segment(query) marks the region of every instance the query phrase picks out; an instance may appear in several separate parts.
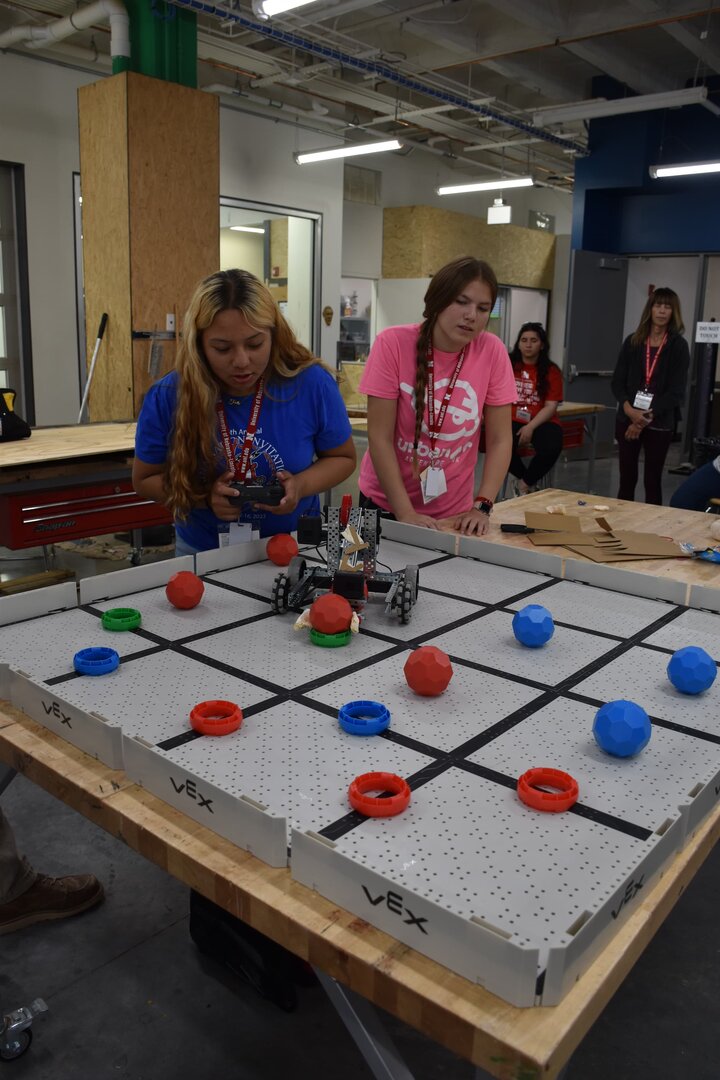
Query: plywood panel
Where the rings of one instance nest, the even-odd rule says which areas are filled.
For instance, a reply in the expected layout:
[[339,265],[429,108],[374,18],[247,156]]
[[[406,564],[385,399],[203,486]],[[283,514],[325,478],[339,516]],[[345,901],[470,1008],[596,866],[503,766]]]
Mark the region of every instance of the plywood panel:
[[[132,73],[128,77],[128,188],[131,240],[130,247],[132,314],[133,331],[165,330],[167,314],[175,314],[177,331],[197,281],[219,269],[219,105],[217,97],[193,89]],[[148,368],[150,342],[137,340],[133,353],[133,388],[135,413],[155,375]],[[174,362],[175,343],[163,342],[163,362],[155,377],[169,371]]]
[[544,232],[511,225],[489,225],[481,219],[436,207],[416,206],[396,208],[387,208],[384,212],[383,277],[410,278],[430,277],[445,263],[460,255],[470,254],[490,262],[501,284],[551,290],[553,282],[555,237]]
[[130,346],[130,261],[127,167],[127,81],[125,75],[119,75],[78,89],[78,104],[82,191],[83,247],[88,365],[91,358],[102,313],[107,311],[108,321],[99,354],[89,400],[88,412],[90,420],[114,420],[131,419],[133,415],[132,377]]
[[382,276],[389,278],[402,278],[428,276],[420,271],[422,264],[422,213],[427,207],[410,206],[410,207],[386,208],[383,213],[383,245]]
[[[279,219],[271,219],[270,224],[270,277],[287,278],[288,274],[288,221],[286,217]],[[274,273],[277,268],[278,272]]]

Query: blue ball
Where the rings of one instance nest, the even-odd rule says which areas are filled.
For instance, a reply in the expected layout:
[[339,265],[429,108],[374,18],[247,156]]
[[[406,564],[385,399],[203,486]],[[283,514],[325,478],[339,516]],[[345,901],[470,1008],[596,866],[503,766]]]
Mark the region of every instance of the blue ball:
[[622,699],[606,703],[597,711],[593,725],[593,734],[598,745],[609,754],[620,757],[630,757],[640,752],[650,740],[652,729],[650,720],[644,709],[633,702]]
[[717,675],[717,666],[707,652],[700,647],[688,646],[675,652],[669,662],[667,668],[667,674],[672,684],[683,693],[693,695],[698,694],[708,689],[714,681]]
[[517,640],[522,644],[531,648],[537,648],[543,646],[554,634],[554,624],[551,614],[544,606],[533,604],[524,607],[515,614],[512,621],[512,629]]

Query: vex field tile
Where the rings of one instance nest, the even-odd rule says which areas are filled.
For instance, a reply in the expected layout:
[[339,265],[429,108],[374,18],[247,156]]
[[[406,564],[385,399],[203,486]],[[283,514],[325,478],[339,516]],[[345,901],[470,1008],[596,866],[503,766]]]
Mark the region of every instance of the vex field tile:
[[403,544],[382,538],[379,544],[377,562],[379,568],[383,569],[382,564],[392,570],[399,570],[408,565],[415,565],[422,566],[429,563],[436,563],[440,560],[447,561],[447,556],[446,552]]
[[516,778],[532,767],[549,767],[568,772],[579,783],[579,803],[652,831],[660,827],[669,818],[677,818],[680,806],[689,802],[690,793],[698,783],[709,783],[720,769],[720,746],[657,726],[653,730],[651,740],[642,752],[632,758],[619,758],[602,751],[591,733],[596,707],[579,702],[559,699],[537,711],[468,757],[470,761]]
[[546,589],[535,598],[527,598],[509,605],[512,609],[517,610],[529,603],[537,603],[547,608],[555,621],[569,624],[582,629],[594,630],[623,638],[627,638],[641,631],[668,612],[670,606],[662,602],[631,596],[623,597],[621,616],[618,607],[618,594],[608,590],[568,581],[559,581]]
[[679,692],[669,681],[666,670],[669,658],[667,654],[637,646],[573,687],[577,693],[591,697],[603,702],[621,699],[630,700],[641,706],[648,714],[680,725],[720,736],[720,688],[717,680],[709,690],[698,695],[690,695]]
[[360,663],[368,663],[375,656],[393,648],[390,644],[361,634],[353,635],[348,645],[337,648],[325,648],[313,645],[308,630],[294,630],[295,613],[262,619],[255,624],[223,632],[188,644],[187,648],[201,659],[207,657],[231,667],[241,675],[244,671],[275,685],[291,689],[317,679],[330,681],[344,668]]
[[[257,562],[219,572],[208,576],[207,581],[216,581],[266,598],[269,602],[271,597],[273,584],[278,574],[287,572],[287,567],[279,566],[267,561]],[[310,552],[301,552],[301,557],[305,558],[309,566],[317,565],[318,561],[315,550],[311,548]]]
[[480,609],[478,605],[466,602],[454,596],[440,596],[426,592],[420,586],[417,602],[413,607],[410,621],[406,624],[401,624],[393,611],[386,615],[384,601],[380,598],[367,604],[363,612],[362,626],[366,629],[403,641],[441,631],[443,627],[477,615]]
[[344,732],[333,718],[293,701],[288,701],[250,717],[235,734],[221,738],[203,738],[168,751],[168,758],[183,768],[237,796],[244,795],[267,807],[273,814],[286,816],[294,827],[318,831],[351,812],[347,788],[358,774],[377,771],[391,772],[406,778],[423,768],[430,760],[426,755],[383,739],[360,739]]
[[79,650],[103,646],[115,649],[122,657],[147,650],[149,642],[131,632],[117,634],[104,630],[98,617],[79,608],[40,618],[0,627],[0,660],[18,667],[36,680],[45,681],[73,672],[73,657]]
[[486,564],[473,559],[454,558],[450,561],[425,568],[420,572],[420,586],[458,597],[476,601],[485,604],[498,604],[509,598],[547,584],[550,579],[545,576],[495,565]]
[[203,663],[199,658],[195,660],[168,650],[122,664],[114,673],[99,677],[79,677],[58,687],[64,699],[82,709],[97,712],[120,727],[127,736],[140,736],[148,742],[156,744],[190,731],[189,714],[196,704],[209,700],[226,700],[245,708],[272,697],[272,692],[255,686],[241,679]]
[[411,653],[403,653],[377,662],[370,667],[339,678],[330,684],[310,692],[307,696],[338,709],[344,704],[358,700],[377,700],[386,706],[391,714],[391,731],[447,753],[526,704],[539,694],[538,690],[456,664],[450,684],[443,694],[435,697],[423,697],[411,691],[405,679],[403,667]]
[[709,612],[690,609],[683,612],[677,619],[658,630],[646,639],[647,643],[675,651],[686,646],[698,646],[704,649],[716,662],[720,664],[720,623],[717,614]]
[[493,612],[469,624],[439,635],[429,641],[452,656],[493,669],[500,674],[504,672],[548,686],[555,686],[586,666],[598,660],[615,645],[612,641],[566,627],[556,627],[553,637],[541,648],[527,648],[515,639],[512,629],[512,616],[504,612]]
[[100,612],[121,606],[140,610],[142,617],[141,629],[170,641],[178,640],[261,614],[267,614],[268,607],[263,602],[205,582],[205,589],[199,604],[191,609],[179,609],[174,607],[167,598],[164,588],[150,590],[122,597],[122,605],[117,599],[99,602],[95,606]]

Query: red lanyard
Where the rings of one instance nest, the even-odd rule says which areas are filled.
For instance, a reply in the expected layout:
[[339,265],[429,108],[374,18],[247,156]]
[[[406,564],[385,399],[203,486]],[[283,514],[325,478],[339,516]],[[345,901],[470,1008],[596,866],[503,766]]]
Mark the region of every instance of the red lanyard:
[[465,347],[459,354],[454,371],[436,416],[434,410],[434,362],[432,346],[428,347],[427,377],[428,383],[428,425],[431,447],[431,456],[435,456],[435,442],[442,428],[450,400],[461,370],[465,353]]
[[646,341],[645,370],[645,390],[649,389],[651,380],[658,362],[662,350],[667,340],[668,336],[666,332],[657,350],[651,365],[650,360],[650,340],[649,335]]
[[239,462],[235,458],[231,444],[225,411],[221,397],[216,401],[216,409],[220,431],[228,469],[234,472],[235,477],[241,481],[246,480],[250,460],[250,456],[258,422],[259,415],[264,393],[265,381],[262,377],[259,381],[251,408]]

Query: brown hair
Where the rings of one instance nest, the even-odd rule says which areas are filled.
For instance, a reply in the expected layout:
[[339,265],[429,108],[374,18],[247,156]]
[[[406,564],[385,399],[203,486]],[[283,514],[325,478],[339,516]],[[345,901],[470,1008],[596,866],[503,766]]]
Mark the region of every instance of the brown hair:
[[427,361],[428,351],[432,344],[433,331],[438,317],[463,291],[470,282],[480,280],[489,286],[493,305],[497,296],[498,287],[496,275],[488,263],[470,256],[461,256],[446,264],[433,275],[424,297],[423,321],[420,327],[416,348],[415,407],[416,417],[413,450],[413,470],[417,476],[418,470],[417,450],[423,422],[427,384]]
[[663,287],[654,290],[649,296],[642,313],[640,321],[636,330],[631,337],[631,343],[636,346],[644,344],[650,334],[652,318],[652,308],[655,303],[663,302],[671,304],[672,314],[668,327],[668,334],[682,334],[685,330],[682,318],[679,297],[671,288]]
[[185,315],[182,339],[179,346],[175,365],[178,375],[176,408],[164,484],[165,501],[174,516],[182,520],[210,489],[217,471],[219,447],[217,438],[215,405],[219,394],[219,387],[203,353],[201,336],[221,311],[233,309],[239,311],[254,329],[270,330],[272,337],[270,358],[266,376],[268,385],[291,379],[310,366],[320,362],[296,337],[266,286],[246,270],[232,269],[215,273],[199,283]]

